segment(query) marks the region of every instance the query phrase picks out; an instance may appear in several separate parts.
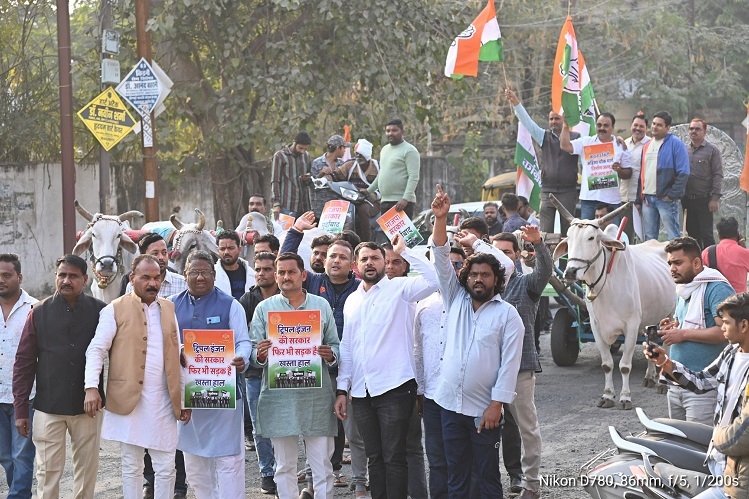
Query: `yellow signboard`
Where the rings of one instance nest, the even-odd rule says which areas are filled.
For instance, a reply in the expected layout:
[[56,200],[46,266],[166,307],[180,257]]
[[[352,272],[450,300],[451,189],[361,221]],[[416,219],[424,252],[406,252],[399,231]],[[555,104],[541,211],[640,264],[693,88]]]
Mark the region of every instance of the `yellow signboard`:
[[129,112],[120,97],[110,86],[77,113],[79,117],[100,143],[104,149],[108,151],[127,135],[135,125],[135,120]]

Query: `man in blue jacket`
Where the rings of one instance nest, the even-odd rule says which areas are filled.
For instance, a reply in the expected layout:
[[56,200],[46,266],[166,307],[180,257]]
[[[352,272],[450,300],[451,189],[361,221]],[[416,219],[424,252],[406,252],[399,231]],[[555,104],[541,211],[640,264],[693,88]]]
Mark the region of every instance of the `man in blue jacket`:
[[[353,248],[347,241],[335,240],[330,243],[324,263],[324,272],[320,273],[308,272],[302,287],[310,293],[326,299],[332,308],[339,338],[342,339],[344,322],[343,313],[344,304],[351,293],[356,290],[360,282],[354,275],[352,269]],[[304,232],[315,227],[315,214],[310,211],[297,218],[294,224],[285,237],[281,253],[289,252],[296,253],[303,238]],[[366,457],[363,453],[363,443],[353,435],[349,435],[350,446],[352,450],[352,467],[353,479],[360,494],[365,493]],[[339,487],[348,485],[341,472],[345,435],[343,425],[339,420],[339,431],[335,441],[335,448],[331,459],[335,478],[334,485]],[[335,388],[338,372],[338,366],[328,368]],[[311,469],[307,469],[308,489],[311,489]]]
[[660,222],[663,222],[669,241],[681,236],[679,220],[679,201],[684,195],[688,178],[690,174],[689,158],[686,146],[680,139],[669,133],[672,118],[670,114],[664,111],[655,113],[651,125],[652,140],[643,147],[641,171],[636,205],[642,214],[643,240],[658,239]]

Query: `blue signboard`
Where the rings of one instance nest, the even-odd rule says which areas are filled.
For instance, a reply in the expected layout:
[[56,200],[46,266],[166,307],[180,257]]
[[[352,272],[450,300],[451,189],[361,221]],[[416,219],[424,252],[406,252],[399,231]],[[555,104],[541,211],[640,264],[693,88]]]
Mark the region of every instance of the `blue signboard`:
[[162,89],[162,85],[148,62],[143,57],[120,83],[115,90],[142,116],[150,114],[155,107]]

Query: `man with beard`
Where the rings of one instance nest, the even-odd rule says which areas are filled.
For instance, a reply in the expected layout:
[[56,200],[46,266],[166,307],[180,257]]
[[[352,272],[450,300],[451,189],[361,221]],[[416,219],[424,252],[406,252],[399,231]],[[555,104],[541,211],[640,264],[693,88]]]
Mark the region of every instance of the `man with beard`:
[[[718,305],[729,296],[735,293],[725,277],[716,270],[703,266],[699,244],[693,237],[679,237],[669,242],[665,247],[672,276],[677,286],[678,301],[673,320],[668,317],[661,320],[659,333],[665,346],[670,346],[670,357],[693,371],[701,371],[718,357],[726,345],[721,329],[722,320],[717,311]],[[716,396],[714,392],[696,394],[676,385],[669,385],[668,400],[669,417],[711,425],[715,414]]]
[[[421,418],[423,411],[423,398],[417,394],[417,402],[409,424],[407,440],[407,459],[409,472],[408,477],[409,482],[408,491],[411,499],[419,499],[428,497],[426,477],[424,462],[424,450],[422,442],[422,425]],[[396,252],[391,243],[384,243],[380,246],[385,250],[385,274],[390,279],[406,277],[410,271],[410,264]],[[409,322],[413,323],[415,317],[416,303],[411,303],[409,309]]]
[[[237,401],[235,409],[201,409],[193,413],[190,424],[179,427],[178,448],[183,451],[188,478],[198,499],[217,499],[241,497],[245,494],[245,450],[242,426],[244,400],[241,391],[237,390]],[[238,301],[215,287],[215,272],[212,255],[204,251],[194,250],[188,255],[185,271],[188,287],[186,291],[170,297],[174,304],[180,332],[180,339],[184,343],[184,329],[234,330],[235,356],[231,362],[237,374],[243,373],[248,363],[252,348],[249,339],[245,313]],[[242,383],[242,378],[237,375],[237,384]]]
[[398,235],[393,239],[394,251],[404,257],[419,276],[389,279],[385,274],[385,251],[374,242],[364,242],[358,245],[354,253],[358,270],[362,281],[346,302],[344,309],[344,326],[335,410],[339,419],[345,420],[348,414],[347,399],[351,393],[353,414],[365,445],[373,499],[406,499],[408,492],[408,474],[406,454],[408,429],[415,403],[417,391],[413,353],[413,324],[409,310],[410,304],[427,297],[436,290],[436,276],[433,266],[415,251],[406,248],[403,238]]
[[[139,237],[137,244],[140,254],[147,254],[155,257],[159,263],[161,274],[161,286],[159,292],[159,297],[167,297],[180,292],[184,291],[187,287],[184,277],[171,271],[168,267],[169,257],[166,243],[162,236],[156,233],[145,233]],[[130,275],[129,270],[127,275],[123,276],[121,288],[120,292],[120,296],[132,291],[132,285],[129,278]],[[179,485],[179,476],[177,482]]]
[[[514,92],[509,89],[505,89],[505,96],[512,106],[516,116],[528,131],[533,139],[541,147],[541,159],[540,163],[542,180],[540,220],[541,218],[541,232],[554,232],[556,210],[553,204],[549,202],[549,194],[553,194],[570,213],[575,213],[575,207],[578,197],[577,189],[578,157],[562,150],[560,146],[560,136],[562,129],[563,117],[553,110],[549,112],[548,119],[549,128],[545,130],[536,124],[522,105]],[[570,224],[562,217],[560,221],[562,235],[566,235]],[[570,131],[570,139],[574,140],[580,137],[579,133]]]
[[[59,498],[59,486],[65,464],[66,433],[70,433],[73,469],[73,496],[82,499],[93,499],[98,468],[101,418],[91,418],[84,411],[84,388],[85,352],[95,333],[99,320],[99,313],[106,306],[103,302],[83,293],[88,280],[86,260],[74,255],[65,255],[56,261],[55,294],[34,306],[26,321],[16,355],[13,378],[15,425],[21,436],[29,438],[31,431],[29,396],[36,381],[36,394],[34,400],[33,439],[37,452],[37,495],[46,499]],[[103,377],[97,382],[100,395],[104,400]]]
[[[320,274],[325,272],[325,264],[328,248],[333,241],[333,237],[327,234],[323,234],[314,238],[310,245],[312,252],[310,258],[310,267],[315,273]],[[298,243],[297,246],[293,253],[298,249]]]
[[[13,363],[26,319],[34,304],[38,301],[21,288],[23,278],[20,261],[17,254],[3,253],[0,257],[0,305],[2,309],[2,319],[0,323],[0,338],[3,343],[4,355],[0,356],[0,462],[5,470],[8,489],[8,498],[30,498],[32,493],[33,465],[35,449],[32,439],[21,435],[15,428],[15,417],[12,388],[13,374]],[[33,408],[29,407],[29,419],[33,421]],[[34,399],[33,387],[29,399]]]
[[273,212],[277,215],[283,213],[296,217],[310,209],[309,190],[306,184],[309,178],[311,162],[308,150],[311,143],[311,138],[307,132],[299,132],[291,145],[284,147],[275,153],[272,160],[271,184]]
[[218,248],[219,260],[214,266],[216,273],[216,287],[238,300],[255,284],[255,278],[253,270],[247,261],[239,257],[241,248],[241,243],[239,237],[236,232],[223,230],[216,237],[216,243]]
[[269,233],[279,236],[284,231],[283,227],[269,216],[266,198],[261,194],[254,194],[249,197],[248,207],[249,213],[243,216],[237,226],[236,231],[241,232],[247,230],[247,223],[251,213],[258,213],[262,215],[266,218],[266,227]]
[[372,157],[373,149],[373,144],[365,139],[359,139],[354,148],[354,157],[346,162],[333,172],[333,176],[336,181],[350,181],[363,193],[367,195],[367,200],[356,207],[356,231],[362,240],[367,241],[371,240],[371,220],[380,213],[380,202],[378,193],[370,194],[367,190],[379,173],[380,169],[379,162]]
[[[339,340],[343,338],[344,324],[344,307],[348,298],[356,289],[360,282],[353,274],[351,267],[353,248],[349,243],[343,240],[331,240],[328,246],[322,273],[314,274],[308,273],[302,287],[309,292],[325,299],[331,307],[335,321]],[[366,474],[365,470],[366,458],[363,454],[363,444],[357,433],[348,435],[352,453],[352,471],[357,493],[366,492]],[[282,253],[297,251],[303,237],[303,232],[315,227],[315,214],[310,211],[299,217],[285,239]],[[345,477],[341,472],[346,430],[339,420],[338,433],[334,442],[335,447],[331,460],[336,486],[346,486]],[[338,365],[328,368],[332,384],[335,389],[339,369]],[[308,491],[311,495],[313,490],[311,469],[307,468]]]
[[417,149],[411,144],[403,139],[404,128],[401,119],[392,119],[387,123],[385,132],[388,143],[380,151],[380,172],[367,189],[369,193],[374,193],[379,189],[381,196],[381,211],[384,213],[394,206],[397,211],[404,212],[413,219],[413,210],[416,199],[415,191],[420,177],[420,155]]
[[[160,285],[160,268],[157,260],[149,255],[138,255],[133,262],[131,276],[134,291],[116,299],[102,310],[96,333],[87,350],[85,378],[86,394],[83,407],[91,418],[103,417],[102,438],[120,443],[122,463],[123,498],[128,499],[139,499],[141,495],[141,457],[147,448],[155,471],[155,498],[166,499],[172,496],[175,479],[174,455],[177,444],[177,421],[189,422],[191,411],[181,409],[181,384],[180,347],[173,302],[158,296]],[[107,357],[109,357],[106,413],[101,417],[102,403],[97,386]]]
[[[338,432],[337,422],[332,413],[334,397],[331,379],[323,375],[321,380],[321,389],[269,389],[268,375],[265,371],[258,409],[258,431],[265,437],[271,438],[277,459],[275,480],[279,497],[285,499],[295,498],[298,492],[295,473],[298,456],[298,445],[299,435],[303,437],[314,483],[315,495],[318,499],[333,499],[334,477],[331,462],[334,446],[334,437]],[[309,274],[305,269],[303,259],[294,253],[281,253],[276,261],[276,282],[281,290],[280,294],[269,298],[258,305],[252,318],[253,365],[264,369],[268,368],[268,350],[275,346],[268,336],[268,329],[273,327],[269,317],[274,311],[319,310],[321,343],[316,350],[329,368],[338,364],[339,340],[332,311],[327,300],[304,291],[303,284]]]
[[447,451],[448,493],[449,498],[466,498],[470,496],[471,472],[475,471],[478,475],[480,496],[484,499],[503,498],[497,450],[499,446],[504,405],[514,402],[523,345],[524,328],[522,320],[516,309],[502,299],[504,270],[494,256],[484,253],[477,253],[467,258],[457,279],[449,257],[450,250],[446,230],[450,201],[439,185],[432,207],[435,218],[433,237],[435,266],[446,313],[446,336],[435,400],[442,409],[443,442]]
[[492,202],[486,202],[483,207],[483,217],[486,222],[489,236],[493,236],[503,231],[503,223],[500,219],[498,203]]
[[[262,436],[257,431],[257,406],[261,389],[262,379],[262,369],[249,366],[245,373],[248,410],[251,421],[252,429],[250,433],[254,440],[261,477],[261,492],[265,494],[275,494],[277,489],[274,479],[275,461],[273,447],[270,439]],[[238,300],[245,310],[248,328],[251,328],[251,323],[254,312],[260,302],[280,292],[275,279],[275,255],[267,252],[255,254],[254,265],[256,284]],[[245,429],[247,433],[247,425],[245,421]]]

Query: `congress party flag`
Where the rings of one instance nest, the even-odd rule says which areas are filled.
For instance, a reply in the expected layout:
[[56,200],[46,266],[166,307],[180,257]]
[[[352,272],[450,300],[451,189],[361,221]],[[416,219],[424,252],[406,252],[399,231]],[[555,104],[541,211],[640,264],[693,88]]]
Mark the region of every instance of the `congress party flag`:
[[[344,130],[344,141],[350,144],[351,142],[351,127],[347,124],[343,126]],[[351,159],[351,148],[347,147],[345,150],[344,155],[341,159],[345,162]]]
[[595,135],[595,121],[596,117],[594,95],[587,67],[581,51],[579,51],[571,16],[568,16],[560,34],[552,75],[552,109],[559,114],[563,114],[569,127],[585,136]]
[[540,209],[541,181],[541,171],[537,159],[531,136],[528,130],[524,127],[522,123],[518,123],[518,127],[517,142],[514,160],[518,167],[518,178],[516,191],[518,195],[524,196],[529,201],[529,205],[538,213]]
[[445,71],[445,75],[459,80],[464,76],[478,76],[478,61],[503,61],[503,48],[500,30],[496,15],[494,0],[488,0],[487,5],[469,27],[457,36],[450,47],[447,56]]

